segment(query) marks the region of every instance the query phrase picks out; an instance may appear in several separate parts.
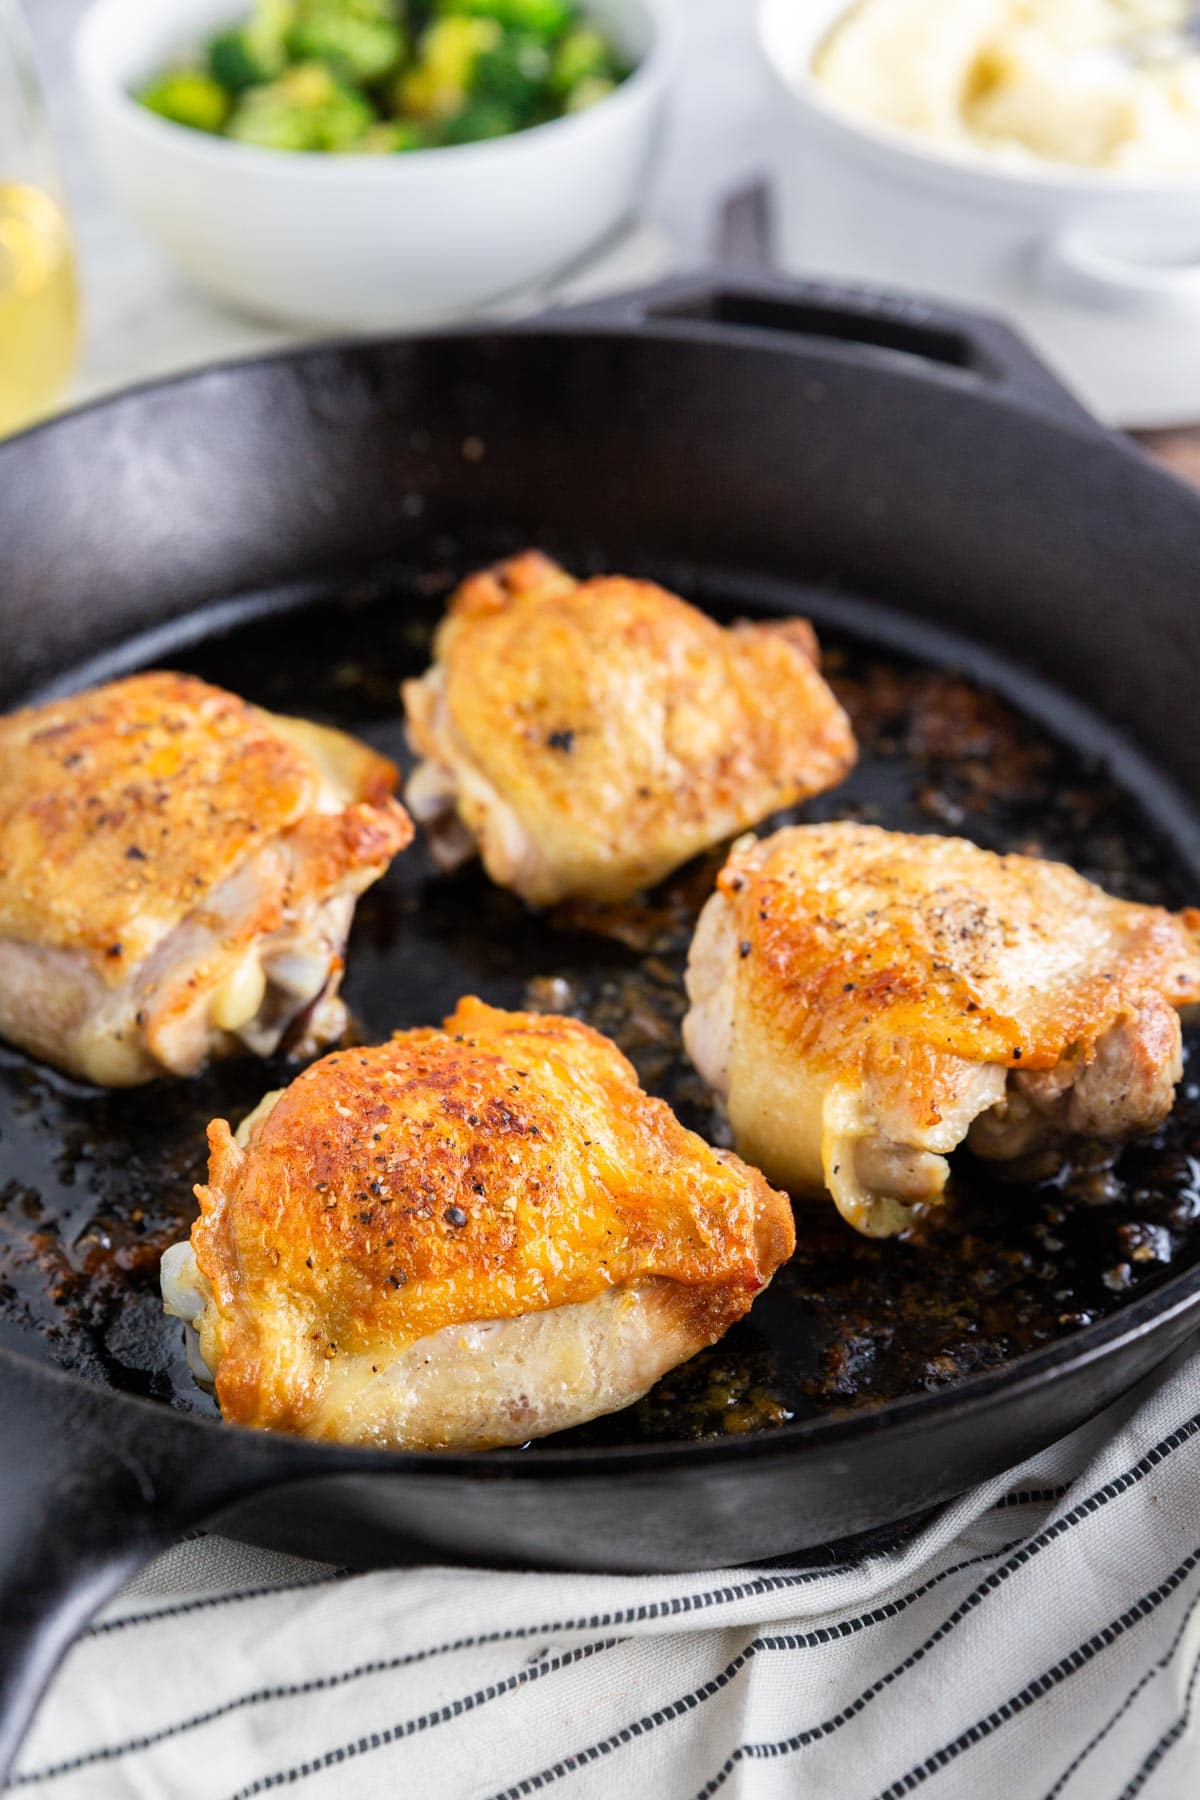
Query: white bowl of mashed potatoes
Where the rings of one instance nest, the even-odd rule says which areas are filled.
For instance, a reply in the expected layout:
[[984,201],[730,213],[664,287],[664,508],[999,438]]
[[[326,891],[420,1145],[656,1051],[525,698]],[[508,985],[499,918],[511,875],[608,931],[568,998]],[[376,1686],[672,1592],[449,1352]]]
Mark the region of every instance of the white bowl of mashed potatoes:
[[776,98],[778,231],[783,261],[799,272],[916,291],[1002,314],[1018,326],[1101,418],[1128,426],[1160,426],[1200,420],[1200,32],[1191,32],[1192,0],[857,0],[761,0],[760,35]]

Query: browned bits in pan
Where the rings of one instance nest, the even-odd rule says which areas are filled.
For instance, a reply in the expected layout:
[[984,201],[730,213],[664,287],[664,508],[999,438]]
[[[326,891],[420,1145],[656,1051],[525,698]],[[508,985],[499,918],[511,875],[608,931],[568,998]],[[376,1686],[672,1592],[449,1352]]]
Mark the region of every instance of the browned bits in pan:
[[[1050,1156],[1001,1178],[965,1157],[958,1158],[951,1204],[923,1242],[868,1242],[844,1227],[827,1204],[798,1208],[798,1254],[722,1344],[666,1377],[635,1410],[571,1433],[570,1441],[621,1442],[770,1431],[790,1417],[865,1406],[951,1383],[1080,1329],[1200,1255],[1200,1091],[1186,1075],[1173,1119],[1156,1137],[1119,1153],[1089,1144],[1066,1167]],[[187,1233],[210,1117],[241,1117],[295,1068],[233,1061],[196,1083],[163,1084],[140,1097],[83,1090],[0,1050],[0,1320],[33,1321],[55,1359],[80,1372],[189,1407],[209,1407],[184,1364],[181,1330],[161,1316],[156,1267],[161,1247]],[[346,991],[360,1042],[444,1016],[463,992],[480,991],[497,1004],[574,1014],[616,1038],[648,1087],[668,1098],[686,1125],[722,1144],[724,1125],[678,1047],[684,953],[722,854],[697,860],[651,896],[600,916],[581,907],[539,917],[471,871],[438,881],[416,847],[360,903]],[[1096,767],[969,680],[833,642],[825,629],[826,666],[856,728],[863,760],[846,785],[776,822],[853,817],[903,830],[956,831],[992,848],[1061,857],[1120,896],[1178,906],[1197,899],[1135,805]],[[451,574],[427,582],[356,590],[291,620],[254,623],[181,659],[204,678],[235,687],[263,706],[352,728],[385,753],[404,760],[397,683],[427,666],[430,629]],[[365,1206],[383,1206],[364,1169]],[[420,1195],[395,1196],[392,1205],[429,1205]]]

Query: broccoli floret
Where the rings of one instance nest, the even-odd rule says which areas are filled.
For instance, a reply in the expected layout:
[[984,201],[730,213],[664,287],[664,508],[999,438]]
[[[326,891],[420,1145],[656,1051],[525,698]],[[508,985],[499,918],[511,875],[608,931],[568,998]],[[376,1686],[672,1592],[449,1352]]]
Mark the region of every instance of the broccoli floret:
[[570,114],[581,112],[596,104],[614,92],[617,84],[610,78],[596,76],[587,78],[580,82],[571,90],[566,99],[564,111]]
[[506,33],[498,44],[477,59],[471,83],[472,101],[483,103],[498,103],[510,108],[522,123],[531,116],[545,95],[551,67],[550,52],[538,38],[526,34]]
[[394,97],[395,110],[421,120],[446,120],[462,112],[472,93],[477,66],[481,58],[497,48],[502,39],[502,28],[494,20],[459,17],[436,19],[421,36],[414,65],[399,78]]
[[229,116],[232,104],[231,97],[221,85],[205,72],[192,69],[176,69],[167,71],[138,90],[135,96],[141,104],[160,116],[175,123],[208,133],[220,133]]
[[347,152],[381,155],[400,153],[428,147],[428,140],[420,128],[410,122],[395,120],[377,122],[359,139],[340,148]]
[[510,135],[520,129],[522,121],[514,108],[500,101],[480,100],[469,104],[458,114],[446,122],[440,133],[439,142],[444,145],[458,145],[483,141]]
[[271,81],[283,72],[287,62],[286,38],[295,20],[295,0],[257,0],[251,16],[243,25],[220,32],[210,40],[208,52],[209,71],[221,84],[234,93]]
[[554,39],[567,30],[579,15],[575,0],[436,0],[437,10],[442,15],[461,15],[495,20],[506,28],[528,32],[544,39]]
[[326,151],[343,149],[361,139],[378,118],[367,98],[343,85],[329,69],[319,63],[304,63],[292,68],[274,82],[246,91],[228,124],[228,135],[246,144],[291,151]]
[[217,34],[208,45],[208,65],[213,78],[231,92],[238,93],[249,87],[267,82],[283,69],[282,59],[277,67],[266,66],[255,54],[248,43],[245,28],[236,28]]
[[289,45],[295,57],[326,62],[346,79],[371,85],[386,78],[403,58],[406,41],[392,0],[304,0],[299,18],[290,34]]
[[554,91],[561,99],[567,97],[584,82],[603,80],[612,85],[618,73],[617,60],[605,36],[593,26],[581,25],[567,34],[555,48],[550,82]]

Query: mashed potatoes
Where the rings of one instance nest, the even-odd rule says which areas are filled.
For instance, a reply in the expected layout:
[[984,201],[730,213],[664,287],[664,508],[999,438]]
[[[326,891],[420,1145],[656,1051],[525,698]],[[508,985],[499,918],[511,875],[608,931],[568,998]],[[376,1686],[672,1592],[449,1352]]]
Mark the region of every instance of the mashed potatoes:
[[952,153],[979,154],[1019,163],[1035,158],[1138,175],[1200,175],[1200,41],[1184,35],[1192,0],[860,0],[823,43],[814,60],[814,74],[830,95],[849,108],[879,122],[921,133]]

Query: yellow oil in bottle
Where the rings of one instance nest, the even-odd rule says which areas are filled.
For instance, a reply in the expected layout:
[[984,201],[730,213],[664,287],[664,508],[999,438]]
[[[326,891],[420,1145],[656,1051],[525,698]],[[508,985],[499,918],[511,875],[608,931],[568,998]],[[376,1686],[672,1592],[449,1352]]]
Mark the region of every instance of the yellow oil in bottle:
[[27,183],[0,181],[0,437],[27,425],[48,410],[60,394],[72,369],[78,334],[78,300],[70,237],[61,209],[42,189]]

